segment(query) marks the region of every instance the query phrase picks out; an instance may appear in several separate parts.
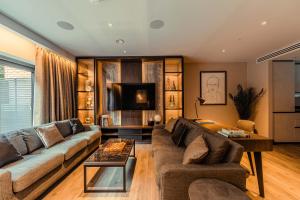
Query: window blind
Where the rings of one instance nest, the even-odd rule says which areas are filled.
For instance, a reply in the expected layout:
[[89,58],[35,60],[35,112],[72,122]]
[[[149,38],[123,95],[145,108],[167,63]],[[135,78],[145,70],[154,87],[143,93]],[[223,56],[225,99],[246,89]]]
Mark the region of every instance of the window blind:
[[15,63],[3,62],[3,59],[2,62],[0,60],[0,133],[18,129],[32,126],[32,111],[33,89],[33,80],[32,82],[33,74],[33,69],[24,67],[23,65],[19,65]]

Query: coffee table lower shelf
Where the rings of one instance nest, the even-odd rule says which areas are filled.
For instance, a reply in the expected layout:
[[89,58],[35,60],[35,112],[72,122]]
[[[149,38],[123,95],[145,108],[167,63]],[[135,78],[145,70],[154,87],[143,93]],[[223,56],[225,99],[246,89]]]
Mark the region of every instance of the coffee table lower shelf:
[[[128,191],[126,189],[126,166],[129,158],[131,158],[136,159],[135,154],[135,140],[133,143],[133,155],[130,154],[125,162],[122,163],[118,162],[102,162],[88,163],[90,164],[84,163],[83,168],[84,166],[84,193],[99,193],[118,192],[124,192]],[[89,186],[91,182],[95,177],[97,174],[92,177],[90,181],[87,184],[87,172],[88,168],[110,168],[108,167],[112,167],[114,168],[119,167],[117,168],[122,168],[122,173],[123,179],[122,188],[118,189],[88,189],[92,187],[90,186]]]

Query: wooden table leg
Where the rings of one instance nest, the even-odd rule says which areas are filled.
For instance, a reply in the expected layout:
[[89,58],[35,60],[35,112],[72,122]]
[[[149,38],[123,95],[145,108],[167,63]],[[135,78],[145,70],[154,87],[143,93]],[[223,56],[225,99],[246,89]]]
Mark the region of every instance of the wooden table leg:
[[259,192],[261,197],[262,197],[266,196],[264,194],[264,187],[263,176],[263,172],[262,161],[261,152],[254,152],[254,156],[256,169],[256,173],[258,182]]

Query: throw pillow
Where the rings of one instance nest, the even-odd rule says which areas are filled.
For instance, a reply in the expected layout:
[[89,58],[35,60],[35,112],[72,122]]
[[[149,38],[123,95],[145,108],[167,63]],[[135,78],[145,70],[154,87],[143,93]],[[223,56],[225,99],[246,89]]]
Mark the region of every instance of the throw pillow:
[[58,121],[55,123],[58,129],[64,138],[65,137],[66,137],[72,134],[73,132],[72,127],[69,120],[64,120],[62,121]]
[[196,163],[200,163],[205,157],[208,153],[209,150],[205,141],[202,135],[196,138],[189,144],[184,153],[183,160],[182,164],[186,165],[187,164]]
[[172,133],[176,123],[178,119],[170,118],[172,119],[169,119],[165,126],[165,129],[171,133]]
[[38,137],[39,136],[43,143],[46,148],[49,148],[55,144],[56,144],[64,140],[63,136],[60,133],[58,129],[55,124],[51,124],[46,126],[40,127],[39,127],[35,130],[37,130]]
[[222,162],[226,153],[229,148],[230,143],[229,143],[228,139],[222,136],[213,134],[211,133],[207,133],[204,138],[207,143],[209,149],[209,153],[208,154],[205,158],[203,162],[203,163],[208,164],[214,164]]
[[184,142],[184,140],[185,136],[189,129],[188,128],[188,127],[182,124],[180,124],[174,131],[171,137],[173,141],[176,146],[183,146]]
[[10,132],[2,134],[5,135],[6,139],[10,142],[9,143],[13,145],[18,152],[22,155],[24,155],[28,153],[27,147],[22,135],[21,134],[19,131],[12,131]]
[[2,137],[0,139],[0,167],[1,167],[8,164],[16,161],[22,159],[22,157],[19,152],[15,149],[13,145],[9,143],[9,142],[6,138]]
[[84,132],[85,130],[84,126],[83,125],[79,119],[77,118],[73,118],[75,119],[70,119],[70,123],[72,128],[73,134],[76,134],[80,132]]
[[36,131],[35,128],[31,127],[33,128],[22,129],[21,132],[22,135],[28,150],[28,153],[30,153],[38,149],[43,147],[43,144]]

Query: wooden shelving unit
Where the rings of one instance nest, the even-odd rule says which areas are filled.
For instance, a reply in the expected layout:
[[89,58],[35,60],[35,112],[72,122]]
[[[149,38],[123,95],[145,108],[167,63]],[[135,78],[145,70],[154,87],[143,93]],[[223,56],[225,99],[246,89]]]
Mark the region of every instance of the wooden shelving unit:
[[169,57],[164,59],[164,92],[163,90],[164,98],[164,122],[167,122],[170,118],[174,118],[183,117],[184,113],[184,101],[183,96],[184,98],[183,92],[184,94],[183,85],[183,57]]

